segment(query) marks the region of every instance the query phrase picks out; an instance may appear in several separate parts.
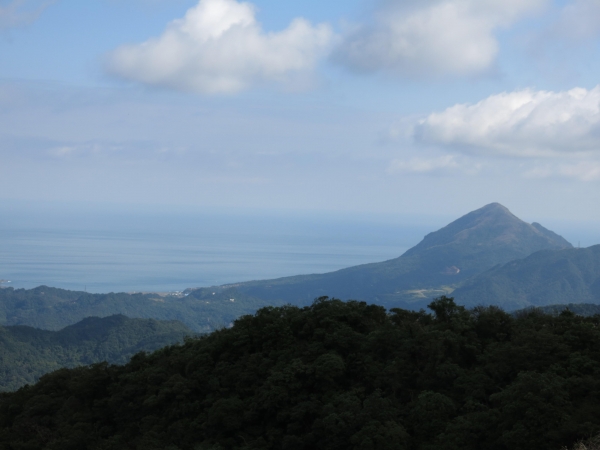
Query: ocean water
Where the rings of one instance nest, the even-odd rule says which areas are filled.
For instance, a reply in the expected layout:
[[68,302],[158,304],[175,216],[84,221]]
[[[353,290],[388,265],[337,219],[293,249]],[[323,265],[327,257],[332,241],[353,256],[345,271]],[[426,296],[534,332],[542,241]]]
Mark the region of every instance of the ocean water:
[[369,220],[350,217],[286,217],[274,215],[210,214],[97,213],[69,211],[12,211],[3,211],[0,221],[0,278],[4,287],[29,288],[42,285],[92,292],[171,292],[193,287],[218,285],[234,282],[331,271],[359,264],[382,261],[396,257],[418,242],[426,233],[435,230],[432,226],[405,224],[398,220]]

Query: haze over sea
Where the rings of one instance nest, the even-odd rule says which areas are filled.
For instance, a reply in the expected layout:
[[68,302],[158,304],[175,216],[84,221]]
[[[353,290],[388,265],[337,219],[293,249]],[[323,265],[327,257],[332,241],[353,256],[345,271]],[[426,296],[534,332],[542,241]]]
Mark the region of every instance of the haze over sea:
[[[217,285],[256,279],[265,279],[302,274],[327,272],[355,265],[395,258],[420,241],[424,235],[443,226],[455,218],[442,216],[416,217],[357,216],[328,214],[297,214],[213,211],[204,213],[152,211],[121,209],[101,209],[31,205],[23,207],[13,203],[6,205],[0,219],[0,280],[11,281],[1,285],[19,288],[31,288],[42,285],[99,293],[110,292],[171,292],[193,287]],[[583,247],[600,242],[597,227],[587,229],[582,225],[541,222],[562,234],[576,246],[579,241]]]
[[170,292],[191,287],[217,285],[233,282],[330,271],[358,264],[380,261],[396,257],[422,238],[431,228],[424,225],[399,225],[396,221],[379,218],[370,220],[328,216],[289,216],[272,214],[228,213],[224,212],[197,214],[183,212],[161,213],[130,211],[76,212],[73,208],[52,212],[43,209],[19,208],[13,206],[10,211],[5,210],[0,221],[0,280],[11,281],[2,285],[18,288],[30,288],[41,285],[93,292],[128,292],[139,291]]

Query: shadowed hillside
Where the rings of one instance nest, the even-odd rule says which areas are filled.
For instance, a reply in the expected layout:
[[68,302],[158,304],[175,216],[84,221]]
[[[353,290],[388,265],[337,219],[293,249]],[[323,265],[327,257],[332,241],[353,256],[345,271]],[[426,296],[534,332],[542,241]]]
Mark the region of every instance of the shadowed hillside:
[[465,305],[490,304],[500,305],[508,310],[532,306],[572,303],[600,303],[600,244],[587,248],[574,248],[555,251],[539,251],[526,258],[512,261],[504,265],[493,268],[467,281],[453,293],[458,302]]
[[173,321],[167,322],[150,319],[131,319],[121,315],[116,315],[104,318],[91,317],[59,331],[47,331],[25,326],[0,327],[0,391],[14,390],[28,383],[34,383],[44,374],[63,367],[72,367],[106,361],[115,364],[125,364],[131,356],[141,351],[153,351],[159,348],[182,341],[185,336],[193,335],[192,331],[179,322]]

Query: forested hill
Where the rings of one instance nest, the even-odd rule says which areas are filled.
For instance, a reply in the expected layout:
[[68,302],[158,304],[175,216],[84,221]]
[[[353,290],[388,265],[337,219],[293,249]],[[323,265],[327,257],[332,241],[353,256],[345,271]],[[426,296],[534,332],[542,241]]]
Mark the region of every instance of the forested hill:
[[228,296],[212,296],[203,300],[191,296],[181,298],[170,296],[164,297],[154,294],[135,294],[119,293],[97,294],[59,289],[46,286],[40,286],[30,290],[8,288],[0,289],[0,325],[25,325],[48,330],[58,330],[91,316],[102,317],[119,314],[134,318],[151,318],[159,320],[178,320],[196,332],[208,332],[231,323],[235,318],[255,311],[267,303],[249,300],[237,302]]
[[320,299],[308,307],[266,308],[236,321],[233,327],[146,355],[136,355],[126,366],[101,365],[60,371],[44,376],[37,384],[0,397],[0,449],[143,449],[200,450],[204,449],[429,450],[559,450],[600,431],[600,317],[584,318],[566,312],[556,317],[533,311],[511,316],[494,307],[467,310],[445,297],[430,304],[433,314],[395,309],[387,314],[383,307],[362,303]]
[[159,348],[182,341],[185,336],[193,335],[192,331],[179,322],[174,321],[166,322],[149,319],[131,319],[121,315],[104,318],[91,317],[59,331],[47,331],[25,326],[0,327],[0,391],[14,390],[26,384],[35,382],[44,374],[63,367],[72,367],[105,361],[115,364],[125,364],[131,356],[141,351],[153,351]]
[[517,309],[529,306],[542,306],[554,304],[579,303],[600,303],[600,244],[587,248],[577,248],[554,251],[539,251],[526,258],[512,261],[504,265],[493,268],[468,280],[453,293],[458,302],[465,305],[490,304],[500,305],[505,309]]
[[505,207],[495,202],[469,213],[437,231],[429,234],[418,244],[399,257],[388,261],[356,266],[325,274],[297,276],[277,279],[241,283],[213,288],[191,290],[189,295],[204,299],[213,292],[227,296],[291,303],[299,305],[310,304],[314,298],[324,295],[369,301],[389,307],[424,307],[432,298],[448,292],[465,280],[497,265],[528,256],[536,251],[572,248],[571,244],[560,236],[537,223],[529,224],[516,217]]

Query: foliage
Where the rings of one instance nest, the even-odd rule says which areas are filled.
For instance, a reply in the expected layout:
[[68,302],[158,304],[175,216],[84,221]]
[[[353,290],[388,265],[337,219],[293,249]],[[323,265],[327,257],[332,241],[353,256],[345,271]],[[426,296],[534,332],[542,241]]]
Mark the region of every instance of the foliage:
[[568,303],[566,304],[558,304],[536,307],[525,308],[525,310],[517,310],[512,314],[519,314],[524,311],[530,311],[535,308],[545,314],[558,315],[567,310],[577,315],[587,317],[596,315],[600,315],[600,305],[587,303]]
[[[572,446],[572,450],[600,450],[600,435],[591,439],[583,441],[579,441],[573,448]],[[567,450],[566,448],[563,450]]]
[[232,327],[148,354],[139,353],[123,366],[100,364],[46,374],[37,384],[0,397],[0,449],[174,449],[185,450],[208,449],[502,450],[559,449],[600,432],[600,316],[584,318],[567,312],[554,317],[534,310],[512,316],[495,307],[463,308],[444,296],[429,305],[434,314],[396,309],[387,312],[384,308],[362,302],[318,299],[310,307],[266,307],[251,316],[240,317]]
[[105,361],[115,364],[125,364],[131,356],[141,351],[153,351],[164,346],[182,341],[184,337],[193,333],[180,322],[162,322],[151,319],[130,319],[120,314],[102,319],[91,317],[57,332],[41,330],[25,326],[0,327],[0,391],[15,390],[26,384],[35,382],[44,374],[63,367],[72,367]]

